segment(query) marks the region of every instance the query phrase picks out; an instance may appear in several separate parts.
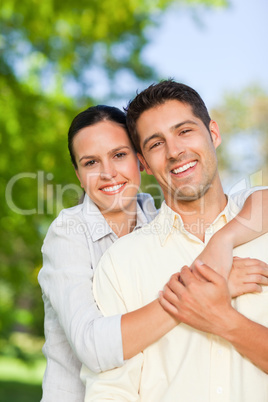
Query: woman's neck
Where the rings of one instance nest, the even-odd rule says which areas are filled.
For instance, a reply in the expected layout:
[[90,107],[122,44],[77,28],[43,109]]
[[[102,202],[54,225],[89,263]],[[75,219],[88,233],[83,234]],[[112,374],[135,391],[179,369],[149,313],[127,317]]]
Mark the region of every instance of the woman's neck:
[[114,211],[107,214],[103,214],[104,217],[111,228],[115,233],[118,237],[121,237],[132,232],[136,225],[137,219],[137,208],[135,203],[135,207],[129,208],[127,210],[121,211]]

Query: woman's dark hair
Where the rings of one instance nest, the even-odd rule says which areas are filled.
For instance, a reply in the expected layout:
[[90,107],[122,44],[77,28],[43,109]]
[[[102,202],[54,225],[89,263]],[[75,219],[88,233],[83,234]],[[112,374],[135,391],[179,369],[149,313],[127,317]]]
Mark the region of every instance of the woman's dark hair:
[[73,147],[73,141],[76,134],[82,129],[86,127],[91,126],[100,122],[105,121],[110,121],[118,124],[122,126],[127,130],[126,125],[126,117],[124,112],[117,108],[104,105],[98,105],[96,106],[90,107],[77,115],[73,120],[69,129],[68,134],[68,147],[72,162],[76,170],[77,169],[77,165],[74,154]]

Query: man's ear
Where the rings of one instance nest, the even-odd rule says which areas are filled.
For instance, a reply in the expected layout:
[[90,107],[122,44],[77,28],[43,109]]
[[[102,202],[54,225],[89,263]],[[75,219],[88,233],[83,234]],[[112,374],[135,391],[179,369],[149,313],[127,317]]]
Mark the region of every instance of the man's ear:
[[220,145],[222,140],[221,139],[220,131],[217,122],[213,120],[211,120],[209,125],[211,136],[215,149]]
[[152,172],[149,166],[143,156],[139,153],[137,153],[137,156],[139,160],[142,167],[143,167],[143,171],[145,168],[146,173],[150,175],[152,175]]
[[83,186],[81,181],[80,178],[79,174],[77,169],[75,167],[75,172],[78,179],[80,183],[82,189],[83,188],[85,187]]
[[145,169],[144,165],[140,162],[140,159],[139,161],[139,168],[140,172],[143,172]]

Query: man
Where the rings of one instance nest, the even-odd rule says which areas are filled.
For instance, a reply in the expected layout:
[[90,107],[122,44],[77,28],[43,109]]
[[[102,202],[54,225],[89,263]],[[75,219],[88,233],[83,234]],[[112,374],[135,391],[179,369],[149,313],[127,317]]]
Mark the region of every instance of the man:
[[[211,120],[202,99],[192,88],[170,81],[165,81],[144,90],[129,104],[127,117],[130,135],[138,151],[138,155],[148,174],[154,174],[166,198],[158,216],[152,223],[122,239],[109,249],[102,259],[95,277],[95,297],[103,312],[108,315],[134,310],[152,301],[169,277],[186,265],[190,266],[214,233],[240,211],[236,204],[225,197],[217,169],[216,149],[222,141],[216,121]],[[226,280],[207,266],[197,262],[195,268],[198,274],[198,278],[185,266],[179,274],[173,276],[161,299],[161,304],[181,322],[177,327],[137,356],[127,361],[123,367],[96,376],[84,369],[82,373],[87,385],[85,401],[97,400],[205,402],[211,401],[246,402],[266,402],[268,394],[268,289],[264,286],[261,294],[245,294],[231,302]],[[268,262],[267,234],[234,250],[234,255],[241,257],[253,257]]]

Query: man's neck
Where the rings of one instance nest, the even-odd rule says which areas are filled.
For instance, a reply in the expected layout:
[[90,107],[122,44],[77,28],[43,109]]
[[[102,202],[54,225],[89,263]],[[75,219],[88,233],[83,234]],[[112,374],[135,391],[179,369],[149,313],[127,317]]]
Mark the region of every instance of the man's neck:
[[174,212],[178,213],[181,217],[184,224],[185,229],[190,233],[194,235],[200,239],[200,240],[204,241],[205,237],[205,233],[208,228],[214,221],[219,214],[223,211],[227,204],[227,199],[221,186],[217,191],[209,191],[197,200],[191,201],[187,201],[177,200],[169,205],[167,204]]

